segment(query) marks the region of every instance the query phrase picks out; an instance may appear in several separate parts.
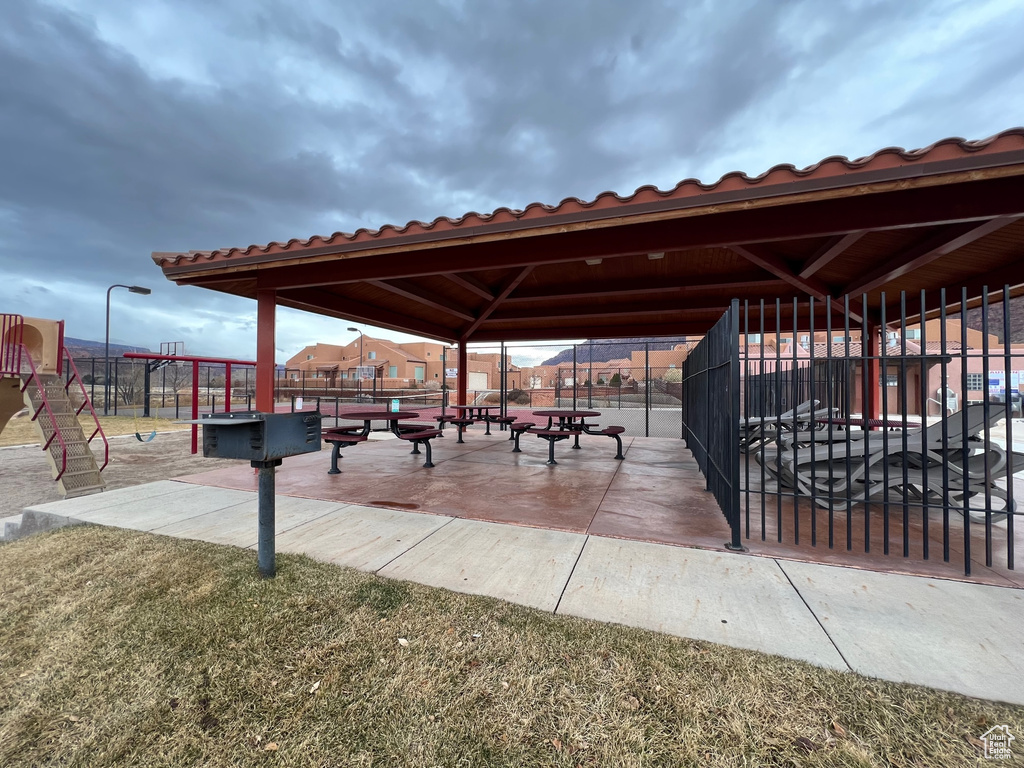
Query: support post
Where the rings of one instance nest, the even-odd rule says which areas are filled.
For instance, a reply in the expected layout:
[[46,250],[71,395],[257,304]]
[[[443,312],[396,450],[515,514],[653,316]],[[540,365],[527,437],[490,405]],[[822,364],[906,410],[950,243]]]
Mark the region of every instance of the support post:
[[143,393],[144,403],[143,414],[145,418],[149,418],[151,414],[150,411],[151,389],[151,365],[150,361],[144,361],[144,374]]
[[[196,359],[192,365],[192,413],[191,415],[193,422],[199,418],[199,363]],[[192,423],[191,448],[191,454],[198,454],[198,424]]]
[[883,330],[879,325],[871,323],[868,327],[869,337],[868,342],[869,346],[868,381],[867,385],[868,401],[865,405],[863,417],[871,419],[879,419],[881,414],[880,399],[880,390],[882,376],[880,360],[881,348],[881,338]]
[[465,339],[460,339],[458,349],[458,365],[457,388],[458,404],[464,405],[468,405],[468,359],[467,344]]
[[257,290],[257,355],[256,378],[256,410],[270,413],[274,412],[275,360],[275,338],[276,292],[272,290]]
[[225,363],[225,400],[224,413],[231,413],[232,376],[232,368],[230,363]]

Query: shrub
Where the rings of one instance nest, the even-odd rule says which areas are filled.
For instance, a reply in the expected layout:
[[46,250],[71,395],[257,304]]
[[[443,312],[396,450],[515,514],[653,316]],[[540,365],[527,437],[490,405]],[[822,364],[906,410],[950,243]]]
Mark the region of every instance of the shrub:
[[610,386],[620,386],[622,382],[621,375],[617,372],[610,378]]
[[520,389],[516,388],[510,391],[507,398],[508,402],[521,405],[525,405],[531,403],[531,398],[530,394]]
[[662,377],[663,381],[671,383],[677,383],[682,381],[682,372],[678,369],[673,368],[666,370]]

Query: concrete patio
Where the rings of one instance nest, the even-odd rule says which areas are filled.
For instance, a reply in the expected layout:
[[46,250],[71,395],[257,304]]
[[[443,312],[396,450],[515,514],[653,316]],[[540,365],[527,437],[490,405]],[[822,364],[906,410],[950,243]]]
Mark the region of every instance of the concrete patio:
[[[912,683],[1023,705],[1024,643],[1015,627],[1024,603],[1024,590],[1005,587],[797,561],[763,551],[757,556],[723,551],[728,527],[680,440],[630,440],[625,463],[614,461],[612,440],[591,437],[578,452],[560,443],[557,467],[545,467],[546,445],[524,439],[522,454],[511,454],[502,434],[487,438],[473,431],[462,446],[449,435],[436,444],[433,470],[422,470],[422,457],[408,456],[409,446],[396,440],[368,443],[344,452],[343,475],[327,476],[327,452],[288,459],[278,473],[277,548],[389,577],[508,600],[546,611],[618,623],[769,653],[889,680]],[[166,481],[28,508],[27,515],[54,516],[248,548],[256,544],[255,476],[245,465],[172,481]],[[685,541],[654,541],[674,536]]]

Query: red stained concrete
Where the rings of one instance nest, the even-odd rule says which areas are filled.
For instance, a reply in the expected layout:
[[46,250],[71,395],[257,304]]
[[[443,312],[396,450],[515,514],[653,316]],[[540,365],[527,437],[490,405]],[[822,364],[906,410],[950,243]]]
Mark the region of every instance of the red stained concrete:
[[[582,436],[580,450],[571,449],[571,440],[556,444],[557,467],[546,466],[547,442],[525,434],[521,440],[522,453],[513,454],[507,431],[484,435],[482,427],[473,426],[460,446],[452,429],[433,443],[433,469],[423,469],[424,454],[410,455],[410,444],[397,440],[370,441],[342,451],[341,475],[328,475],[330,450],[285,460],[277,475],[277,493],[288,495],[651,542],[721,550],[729,538],[728,525],[683,441],[669,438],[623,438],[626,461],[614,460],[615,442],[607,437]],[[782,499],[782,543],[778,542],[777,497],[767,495],[763,542],[761,522],[761,495],[750,493],[750,531],[742,541],[751,554],[1024,588],[1024,573],[1006,568],[1005,524],[994,527],[992,567],[985,565],[984,526],[972,526],[972,574],[963,575],[963,528],[957,515],[951,516],[950,562],[942,560],[942,517],[933,512],[929,527],[930,559],[922,559],[922,510],[911,507],[910,557],[903,557],[902,505],[890,504],[890,554],[883,553],[882,504],[871,504],[871,553],[864,553],[864,506],[853,508],[853,550],[846,550],[846,512],[833,513],[834,548],[828,548],[828,510],[815,510],[816,546],[811,543],[811,508],[806,501],[799,503],[799,544],[795,543],[796,518],[793,498]],[[256,491],[256,476],[250,468],[233,467],[176,479],[219,487]],[[1024,554],[1024,525],[1018,525],[1017,551]]]

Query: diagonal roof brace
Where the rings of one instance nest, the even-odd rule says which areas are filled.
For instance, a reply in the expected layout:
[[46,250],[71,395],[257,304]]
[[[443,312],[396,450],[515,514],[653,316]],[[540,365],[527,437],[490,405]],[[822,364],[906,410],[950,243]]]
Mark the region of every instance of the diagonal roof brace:
[[477,317],[460,335],[460,341],[468,341],[470,337],[504,301],[522,282],[533,270],[533,266],[526,266],[504,284],[498,294],[480,313]]
[[[730,245],[731,250],[753,263],[803,292],[828,303],[833,312],[840,313],[844,311],[843,303],[837,300],[826,284],[814,277],[804,278],[795,273],[791,267],[780,257],[760,245]],[[850,317],[859,323],[862,319],[861,315],[851,310]]]

